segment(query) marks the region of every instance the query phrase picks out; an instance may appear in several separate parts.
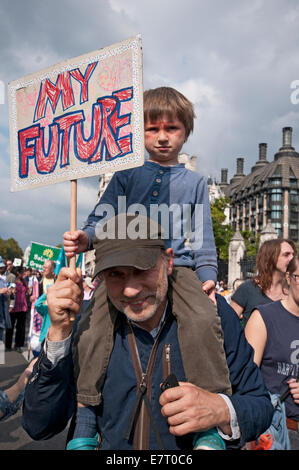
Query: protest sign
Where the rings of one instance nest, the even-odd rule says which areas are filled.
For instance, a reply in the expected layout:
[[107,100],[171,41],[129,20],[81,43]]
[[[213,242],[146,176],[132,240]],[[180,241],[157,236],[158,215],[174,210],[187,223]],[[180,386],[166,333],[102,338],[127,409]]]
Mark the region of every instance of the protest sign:
[[32,242],[31,247],[30,253],[27,264],[27,267],[31,267],[33,269],[42,270],[45,261],[50,260],[56,262],[60,253],[60,249],[59,248],[34,242]]
[[36,73],[9,83],[8,92],[10,118],[11,168],[11,191],[17,191],[39,187],[64,181],[73,181],[81,178],[138,166],[144,164],[143,115],[142,67],[141,38],[137,36],[112,46],[71,59]]
[[22,266],[22,259],[18,258],[14,258],[13,265],[13,266],[18,267]]
[[[11,191],[31,189],[65,181],[71,181],[70,212],[70,231],[75,232],[77,225],[77,179],[107,172],[113,172],[142,165],[144,161],[142,66],[141,36],[136,36],[120,43],[63,62],[39,72],[11,82],[8,88],[11,158]],[[76,269],[76,260],[73,256],[70,261],[70,267]]]

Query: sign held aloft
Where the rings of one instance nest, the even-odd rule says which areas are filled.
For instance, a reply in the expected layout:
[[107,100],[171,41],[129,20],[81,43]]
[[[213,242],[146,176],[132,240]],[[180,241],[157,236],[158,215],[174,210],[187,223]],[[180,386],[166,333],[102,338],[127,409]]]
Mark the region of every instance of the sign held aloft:
[[41,271],[46,260],[50,260],[56,262],[59,256],[60,252],[60,248],[55,247],[34,242],[32,242],[31,247],[30,254],[28,259],[27,266]]
[[10,115],[11,161],[11,190],[16,191],[34,188],[65,181],[116,171],[144,164],[143,113],[142,67],[141,38],[137,36],[120,43],[61,63],[49,68],[10,83],[8,92]]

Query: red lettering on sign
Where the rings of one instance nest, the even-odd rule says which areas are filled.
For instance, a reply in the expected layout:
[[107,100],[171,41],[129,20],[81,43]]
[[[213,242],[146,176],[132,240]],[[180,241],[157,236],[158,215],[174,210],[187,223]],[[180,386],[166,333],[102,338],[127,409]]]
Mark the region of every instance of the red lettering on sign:
[[81,97],[80,102],[81,104],[88,100],[88,82],[94,70],[97,65],[97,62],[90,64],[89,64],[83,77],[82,73],[79,68],[75,69],[71,71],[71,75],[78,81],[80,82],[81,86]]
[[66,72],[58,75],[58,77],[55,85],[48,79],[42,82],[36,107],[34,121],[37,121],[45,116],[45,113],[48,100],[50,101],[54,114],[56,109],[60,95],[62,95],[62,101],[63,109],[65,110],[74,105],[74,97],[70,79],[70,72]]
[[69,164],[69,152],[70,132],[73,125],[84,120],[84,115],[82,111],[71,113],[67,114],[53,120],[58,124],[63,135],[62,140],[61,160],[60,165],[61,167],[65,166]]
[[36,166],[39,173],[49,173],[53,171],[56,165],[58,159],[59,151],[59,128],[57,124],[51,124],[49,127],[49,138],[48,151],[45,155],[44,148],[45,144],[44,127],[40,127],[40,135],[36,142]]
[[[130,101],[133,96],[133,88],[115,91],[112,96],[101,97],[93,104],[91,117],[90,134],[87,139],[84,132],[85,116],[83,110],[67,113],[55,118],[48,128],[48,140],[46,142],[45,127],[39,124],[20,130],[18,134],[19,156],[19,174],[22,179],[28,177],[29,169],[29,159],[33,159],[37,173],[46,174],[53,172],[60,158],[60,168],[67,167],[70,163],[71,131],[73,127],[74,156],[79,160],[93,163],[101,161],[105,157],[106,161],[121,157],[132,152],[131,112],[120,116],[121,105]],[[68,74],[60,74],[55,85],[48,81],[48,90],[42,90],[44,98],[39,97],[39,103],[38,112],[44,113],[46,105],[46,96],[50,97],[51,105],[56,107],[60,94],[65,84],[70,82]],[[95,65],[90,63],[81,82],[83,95],[88,92],[87,84]],[[62,92],[62,101],[67,105],[72,104],[71,95]],[[77,74],[77,69],[71,72]]]
[[[29,170],[28,159],[35,157],[36,145],[35,139],[38,137],[40,132],[39,125],[35,125],[28,128],[18,131],[19,157],[19,175],[22,179],[28,176],[28,168]],[[29,140],[34,140],[34,144],[28,144]]]
[[92,124],[91,132],[91,136],[87,141],[84,137],[83,126],[83,122],[77,123],[75,129],[75,135],[74,144],[75,153],[78,158],[82,160],[87,160],[94,155],[98,147],[100,141],[101,133],[101,107],[96,103],[93,107]]
[[103,156],[103,146],[106,145],[107,150],[108,154],[107,159],[111,158],[114,158],[122,152],[117,142],[115,133],[113,131],[116,125],[115,120],[117,117],[116,108],[118,100],[112,97],[104,97],[98,99],[97,102],[101,105],[102,117],[102,130],[100,139],[98,152],[90,159],[90,162],[95,162],[101,160]]

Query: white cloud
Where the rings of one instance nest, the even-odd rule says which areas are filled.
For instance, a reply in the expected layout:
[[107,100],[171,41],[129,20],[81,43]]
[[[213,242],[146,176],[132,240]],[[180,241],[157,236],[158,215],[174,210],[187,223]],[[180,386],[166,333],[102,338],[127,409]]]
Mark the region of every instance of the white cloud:
[[136,14],[136,11],[138,7],[135,0],[126,0],[125,4],[122,0],[108,0],[108,2],[111,8],[115,13],[123,15],[127,17],[129,17],[134,18]]
[[190,79],[180,84],[175,84],[175,88],[176,88],[184,94],[196,105],[206,107],[217,107],[217,108],[223,104],[221,98],[219,91],[215,89],[212,85],[207,83],[204,79],[198,78],[200,79]]

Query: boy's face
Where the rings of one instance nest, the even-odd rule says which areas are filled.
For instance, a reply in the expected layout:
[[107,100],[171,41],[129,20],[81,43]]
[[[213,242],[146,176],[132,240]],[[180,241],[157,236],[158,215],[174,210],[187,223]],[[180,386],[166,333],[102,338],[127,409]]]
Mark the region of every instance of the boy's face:
[[149,160],[154,161],[162,165],[168,166],[178,164],[178,155],[186,139],[186,133],[184,125],[180,120],[176,119],[169,120],[166,116],[154,122],[148,121],[145,122],[145,147],[149,154]]

